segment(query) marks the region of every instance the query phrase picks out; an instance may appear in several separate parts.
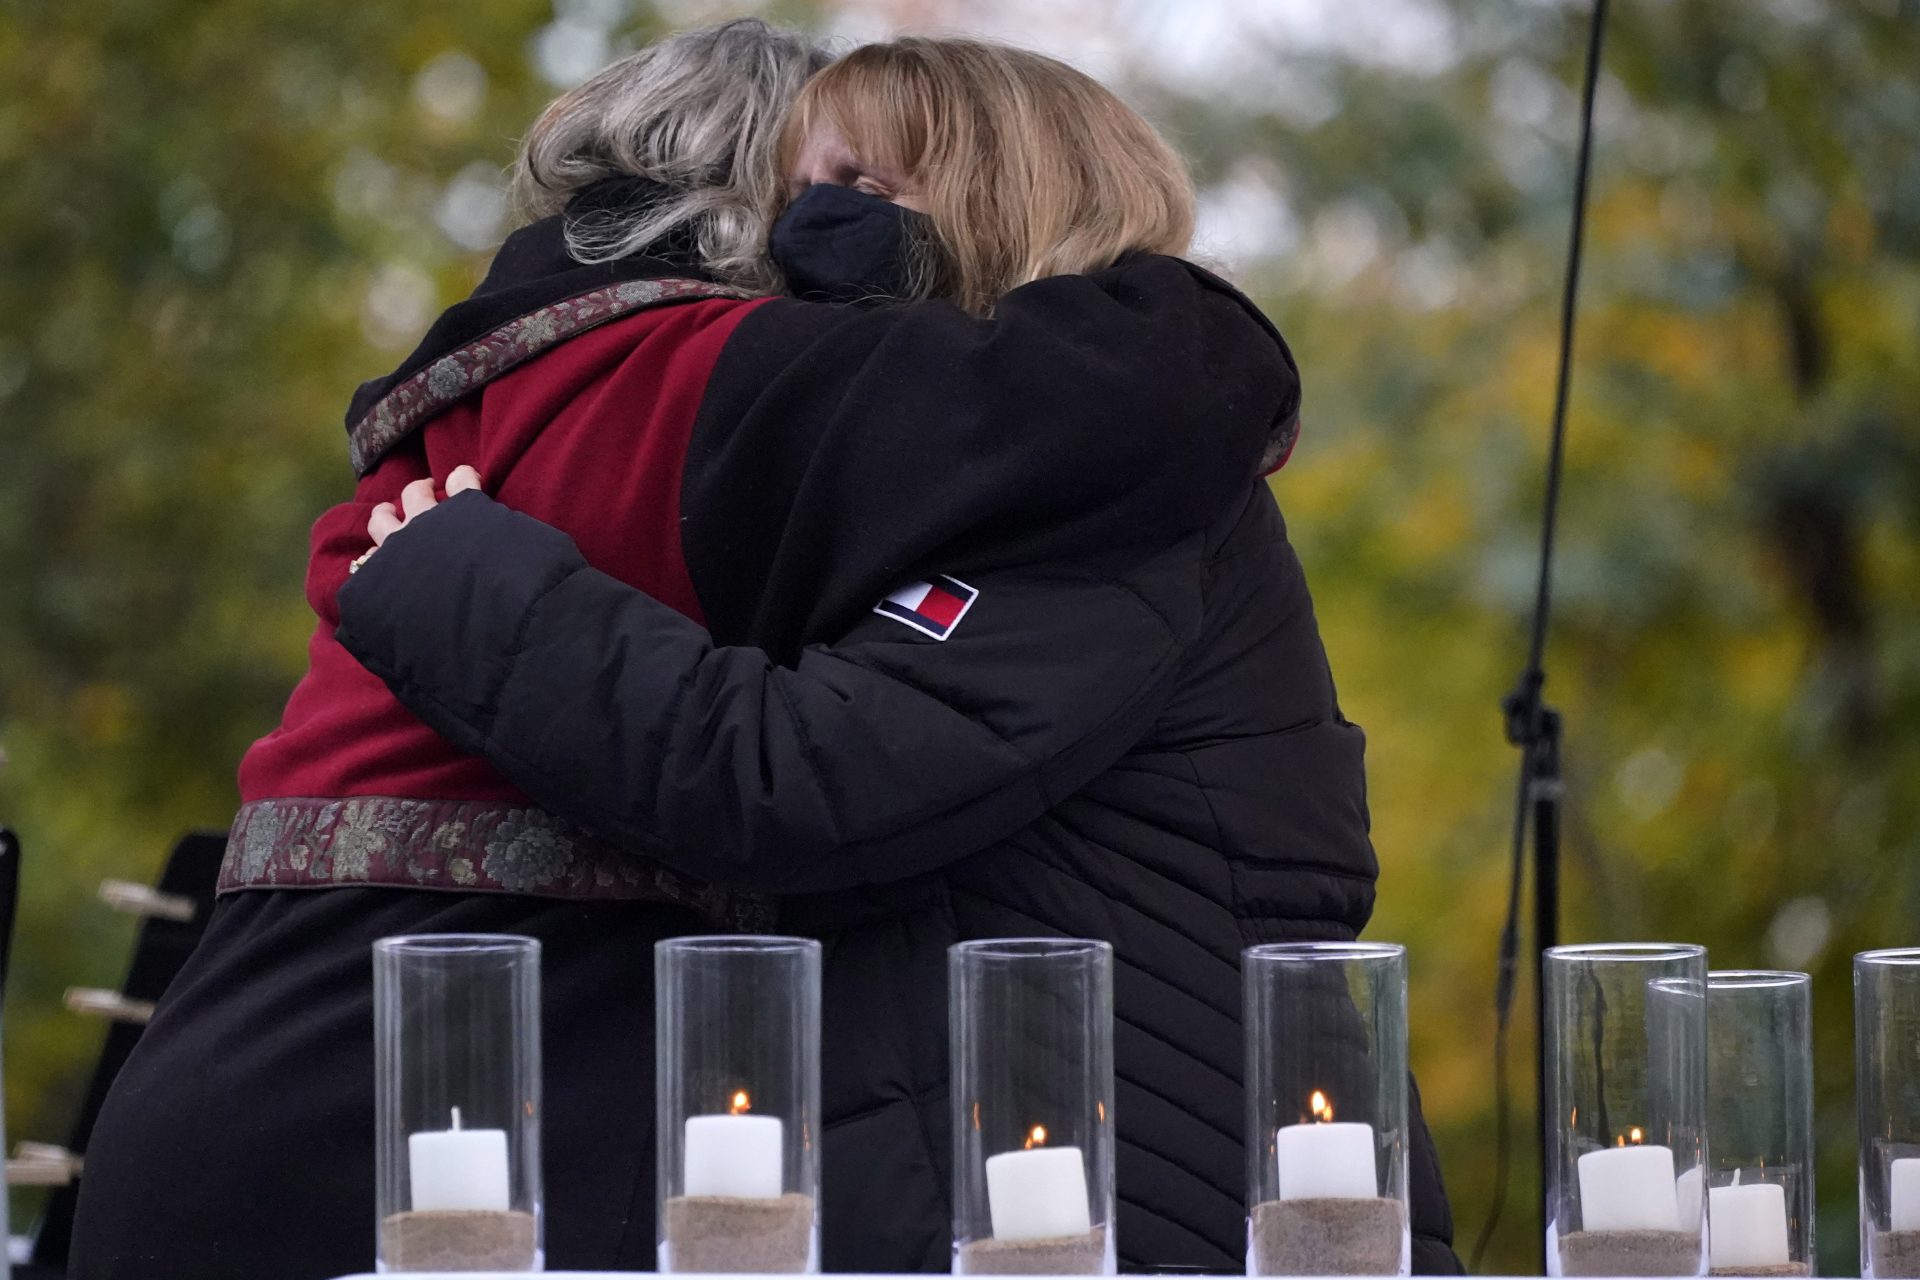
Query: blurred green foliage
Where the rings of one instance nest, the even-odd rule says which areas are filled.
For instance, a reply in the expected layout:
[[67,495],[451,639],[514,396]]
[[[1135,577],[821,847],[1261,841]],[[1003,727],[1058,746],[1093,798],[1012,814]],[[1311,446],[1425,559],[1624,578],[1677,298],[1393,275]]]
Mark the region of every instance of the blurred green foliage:
[[[351,488],[338,418],[353,384],[392,365],[438,308],[469,289],[502,227],[497,177],[515,137],[555,89],[661,24],[618,0],[472,0],[320,7],[288,0],[14,0],[0,19],[0,509],[1,818],[24,835],[28,869],[7,1020],[7,1132],[62,1137],[100,1032],[59,1009],[62,988],[118,980],[132,927],[92,901],[102,875],[148,876],[178,831],[227,821],[238,754],[270,725],[305,659],[305,527]],[[1567,932],[1571,939],[1674,937],[1707,942],[1719,967],[1786,965],[1815,973],[1823,1274],[1845,1274],[1854,1262],[1849,954],[1920,938],[1920,152],[1920,9],[1910,0],[1618,0],[1607,60],[1548,693],[1569,718]],[[1420,11],[1444,43],[1419,65],[1284,44],[1260,52],[1261,75],[1201,94],[1145,61],[1118,74],[1193,156],[1205,188],[1260,196],[1281,234],[1241,274],[1287,331],[1307,375],[1307,436],[1275,486],[1308,567],[1348,713],[1370,729],[1374,811],[1385,876],[1375,932],[1413,947],[1415,1057],[1468,1246],[1492,1190],[1491,998],[1513,764],[1496,708],[1522,660],[1551,382],[1583,9],[1544,0],[1392,0]],[[1490,1269],[1531,1272],[1538,1244],[1522,1037],[1515,1183]]]
[[[1568,716],[1567,940],[1675,938],[1708,943],[1716,967],[1806,967],[1816,979],[1821,1274],[1855,1274],[1850,953],[1920,939],[1920,269],[1920,10],[1904,5],[1627,0],[1613,6],[1577,359],[1548,695]],[[1414,1052],[1467,1247],[1489,1201],[1491,994],[1515,753],[1502,742],[1496,702],[1524,661],[1565,235],[1585,6],[1465,0],[1450,9],[1457,56],[1426,77],[1342,60],[1276,59],[1313,87],[1314,125],[1288,109],[1236,109],[1215,97],[1169,104],[1206,173],[1226,176],[1255,156],[1283,179],[1302,232],[1298,250],[1262,273],[1260,294],[1290,334],[1308,380],[1307,434],[1276,487],[1309,571],[1348,713],[1371,730],[1370,776],[1384,876],[1375,933],[1413,946]],[[1507,1224],[1489,1261],[1508,1271],[1534,1266],[1537,1183],[1524,1141]],[[1531,1133],[1532,1097],[1521,1084],[1522,1133]]]

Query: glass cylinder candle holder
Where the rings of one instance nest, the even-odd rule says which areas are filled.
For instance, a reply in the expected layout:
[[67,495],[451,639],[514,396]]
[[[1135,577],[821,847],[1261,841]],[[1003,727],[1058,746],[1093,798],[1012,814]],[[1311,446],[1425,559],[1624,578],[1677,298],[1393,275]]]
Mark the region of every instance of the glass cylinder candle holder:
[[1013,939],[962,943],[949,950],[951,1061],[954,1147],[954,1272],[958,1274],[1110,1275],[1116,1271],[1113,1207],[1112,951],[1105,942],[1070,939]]
[[1860,1215],[1862,1275],[1866,1277],[1920,1277],[1920,948],[1869,951],[1855,956],[1854,968]]
[[1547,1184],[1544,1188],[1548,1271],[1553,1276],[1696,1276],[1705,1272],[1706,954],[1698,945],[1627,944],[1551,948],[1544,955]]
[[663,1273],[804,1273],[818,1271],[819,1094],[821,948],[817,941],[787,937],[725,936],[675,938],[656,944],[656,1032],[658,1144],[658,1270]]
[[1409,1275],[1411,1254],[1408,1206],[1408,1084],[1405,950],[1395,944],[1355,943],[1268,944],[1243,951],[1246,1060],[1248,1228],[1247,1272],[1252,1276]]
[[1764,1276],[1807,1276],[1813,1272],[1813,1195],[1811,981],[1807,974],[1775,971],[1715,971],[1708,975],[1707,1011],[1708,1203],[1710,1269],[1713,1275]]
[[541,1083],[538,941],[521,936],[448,934],[389,937],[373,944],[377,1147],[377,1260],[381,1272],[539,1272],[543,1264],[540,1131]]

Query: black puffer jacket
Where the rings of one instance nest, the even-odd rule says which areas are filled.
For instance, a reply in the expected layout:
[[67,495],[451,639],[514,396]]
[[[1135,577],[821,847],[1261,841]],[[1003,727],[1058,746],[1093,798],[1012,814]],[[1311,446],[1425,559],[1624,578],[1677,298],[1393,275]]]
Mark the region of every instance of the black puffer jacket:
[[[554,810],[688,873],[782,894],[785,927],[825,938],[825,1263],[830,1270],[948,1269],[945,947],[958,939],[1043,933],[1105,938],[1114,944],[1120,1256],[1125,1264],[1239,1270],[1245,1246],[1238,951],[1254,942],[1354,937],[1370,915],[1377,869],[1368,839],[1360,731],[1341,718],[1302,571],[1266,486],[1255,482],[1204,528],[1174,540],[1127,547],[1126,531],[1026,555],[1045,541],[983,524],[954,530],[890,585],[923,580],[974,599],[943,637],[884,613],[824,607],[843,586],[816,548],[864,489],[854,448],[838,483],[803,461],[850,447],[825,421],[792,423],[786,457],[759,452],[732,472],[757,471],[730,526],[724,502],[683,492],[689,524],[743,531],[704,571],[690,540],[689,557],[713,633],[588,566],[565,535],[472,494],[456,498],[394,537],[341,594],[341,641],[425,720]],[[1417,1105],[1411,1142],[1416,1271],[1457,1272],[1440,1173]],[[954,511],[966,510],[967,475],[935,487]],[[696,431],[692,448],[739,452],[748,443]],[[756,356],[724,356],[708,398],[724,408],[728,362]],[[1235,406],[1270,422],[1275,405]],[[779,346],[778,316],[760,327]]]

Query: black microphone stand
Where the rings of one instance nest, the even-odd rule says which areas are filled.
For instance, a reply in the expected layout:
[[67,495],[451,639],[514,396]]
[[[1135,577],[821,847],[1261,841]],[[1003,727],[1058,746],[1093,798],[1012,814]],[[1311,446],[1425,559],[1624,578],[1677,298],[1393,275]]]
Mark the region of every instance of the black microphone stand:
[[[1535,668],[1522,675],[1521,683],[1503,700],[1509,742],[1521,748],[1520,809],[1531,822],[1533,854],[1533,938],[1535,955],[1559,944],[1559,898],[1561,807],[1565,791],[1561,768],[1562,717],[1558,710],[1546,705],[1539,696],[1544,675]],[[1544,984],[1536,979],[1535,1008],[1536,1052],[1535,1074],[1536,1114],[1540,1128],[1540,1188],[1550,1185],[1543,1128],[1548,1122],[1548,1067],[1546,1049],[1547,1010]],[[1510,988],[1514,978],[1510,968],[1503,974],[1502,983]],[[1505,996],[1510,1009],[1513,994],[1509,988]]]

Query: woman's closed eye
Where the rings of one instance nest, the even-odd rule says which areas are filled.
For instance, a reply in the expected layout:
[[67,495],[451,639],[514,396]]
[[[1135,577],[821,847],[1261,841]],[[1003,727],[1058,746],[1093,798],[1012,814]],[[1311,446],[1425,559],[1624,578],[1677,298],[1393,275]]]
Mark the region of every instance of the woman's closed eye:
[[810,186],[820,183],[845,187],[867,194],[890,200],[895,198],[896,188],[881,178],[857,169],[849,167],[815,179],[807,175],[796,175],[788,181],[788,200],[796,198]]
[[809,186],[818,184],[837,185],[898,203],[905,186],[904,177],[857,155],[838,132],[829,126],[821,125],[815,127],[802,142],[788,180],[789,199],[796,198]]

